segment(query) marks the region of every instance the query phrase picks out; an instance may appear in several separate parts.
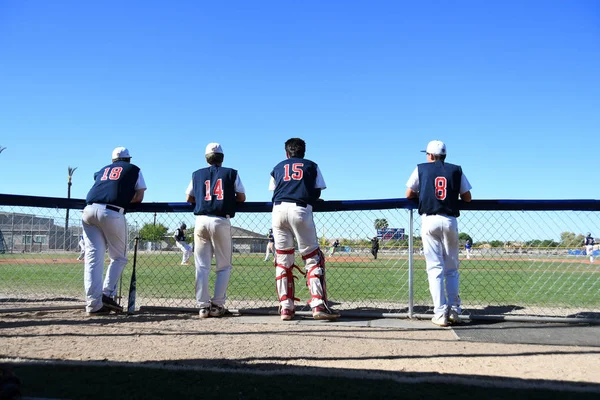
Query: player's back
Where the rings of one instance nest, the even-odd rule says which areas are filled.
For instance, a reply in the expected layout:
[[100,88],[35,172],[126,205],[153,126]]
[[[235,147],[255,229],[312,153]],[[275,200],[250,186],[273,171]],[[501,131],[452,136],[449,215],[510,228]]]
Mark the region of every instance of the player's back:
[[457,217],[460,215],[458,205],[462,175],[462,169],[460,166],[438,160],[430,163],[423,163],[418,165],[418,170],[420,186],[419,201],[419,214],[443,214]]
[[104,167],[93,175],[95,182],[86,197],[86,204],[96,203],[109,204],[125,208],[129,205],[135,193],[135,186],[139,176],[140,169],[135,165],[125,161],[117,161]]
[[310,160],[301,158],[288,158],[275,166],[271,174],[275,182],[275,187],[272,199],[274,203],[281,202],[296,202],[313,205],[318,198],[318,192],[315,186],[317,180],[318,168],[317,164]]
[[210,167],[199,169],[192,174],[193,188],[196,204],[194,210],[194,215],[212,215],[224,217],[227,216],[234,218],[236,207],[236,201],[235,184],[237,177],[237,170],[230,168],[212,165]]

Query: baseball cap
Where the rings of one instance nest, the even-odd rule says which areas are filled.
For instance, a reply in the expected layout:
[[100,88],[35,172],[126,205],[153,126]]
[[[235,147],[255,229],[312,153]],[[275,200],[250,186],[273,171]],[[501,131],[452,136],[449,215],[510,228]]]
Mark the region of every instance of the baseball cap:
[[421,152],[425,152],[434,155],[446,155],[446,145],[441,141],[437,140],[433,140],[428,143],[426,150],[422,150]]
[[218,143],[209,143],[206,148],[205,153],[205,155],[213,154],[214,153],[218,153],[223,154],[223,151],[221,145]]
[[113,150],[112,155],[112,159],[123,158],[131,158],[129,151],[127,148],[120,146],[122,147],[117,147]]

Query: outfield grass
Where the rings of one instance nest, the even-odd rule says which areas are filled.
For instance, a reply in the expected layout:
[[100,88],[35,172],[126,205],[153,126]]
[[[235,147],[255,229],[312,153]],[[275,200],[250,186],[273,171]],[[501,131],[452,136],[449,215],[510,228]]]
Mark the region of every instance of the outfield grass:
[[293,399],[297,400],[332,399],[356,400],[373,399],[451,399],[534,400],[597,399],[597,393],[533,389],[514,389],[435,383],[402,383],[385,379],[366,379],[288,375],[274,375],[244,373],[240,370],[233,372],[219,372],[109,366],[29,365],[13,364],[11,368],[22,381],[22,395],[29,397],[79,400],[124,399],[162,400],[167,399]]
[[[511,304],[596,309],[600,308],[600,264],[594,265],[580,263],[578,259],[571,262],[544,259],[534,260],[513,259],[487,260],[470,259],[461,261],[461,296],[467,304]],[[406,303],[408,296],[408,263],[406,258],[380,257],[377,261],[363,257],[354,262],[345,257],[332,256],[327,262],[328,291],[330,299],[337,302],[374,301]],[[1,292],[5,295],[12,293],[43,293],[83,295],[83,263],[60,263],[60,259],[74,259],[76,255],[11,254],[1,256],[0,272]],[[195,270],[193,265],[180,266],[181,254],[173,252],[158,254],[138,254],[137,274],[139,295],[149,298],[191,299],[194,295]],[[245,300],[273,300],[275,296],[274,269],[272,262],[264,262],[262,254],[234,255],[234,266],[228,291],[230,299]],[[414,262],[414,291],[415,303],[430,303],[430,298],[424,260],[418,257]],[[132,257],[124,272],[124,291],[128,288]],[[299,277],[297,290],[305,290],[302,277],[296,272]],[[31,264],[20,264],[17,260],[28,260]],[[214,273],[210,277],[214,284]]]

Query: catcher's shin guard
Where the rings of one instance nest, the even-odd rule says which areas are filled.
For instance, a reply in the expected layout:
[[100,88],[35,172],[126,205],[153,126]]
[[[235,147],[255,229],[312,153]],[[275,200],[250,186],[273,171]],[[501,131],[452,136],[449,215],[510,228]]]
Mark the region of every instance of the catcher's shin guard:
[[311,294],[311,300],[309,303],[312,309],[313,308],[323,304],[327,307],[327,296],[325,274],[325,258],[320,248],[318,248],[302,257],[306,264],[306,271],[307,285]]
[[300,270],[294,263],[294,248],[283,250],[276,249],[276,259],[275,263],[276,269],[276,287],[280,303],[280,307],[284,308],[293,309],[294,307],[294,301],[299,301],[299,299],[294,297],[295,295],[295,283],[294,279],[298,279],[293,274],[292,268]]

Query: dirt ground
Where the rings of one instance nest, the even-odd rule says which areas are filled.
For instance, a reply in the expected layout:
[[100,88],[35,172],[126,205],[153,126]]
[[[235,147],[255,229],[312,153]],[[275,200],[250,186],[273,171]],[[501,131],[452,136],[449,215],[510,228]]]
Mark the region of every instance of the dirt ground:
[[144,313],[132,316],[118,315],[89,317],[81,310],[18,312],[0,314],[0,359],[9,360],[130,362],[137,363],[159,362],[167,364],[216,368],[268,368],[313,367],[323,371],[345,370],[383,372],[397,374],[432,373],[465,377],[515,378],[561,382],[600,384],[600,348],[592,347],[482,343],[460,341],[451,328],[439,328],[427,321],[406,321],[394,326],[383,327],[358,321],[324,322],[301,317],[291,322],[280,321],[277,316],[230,316],[223,318],[199,319],[197,315],[186,313]]

